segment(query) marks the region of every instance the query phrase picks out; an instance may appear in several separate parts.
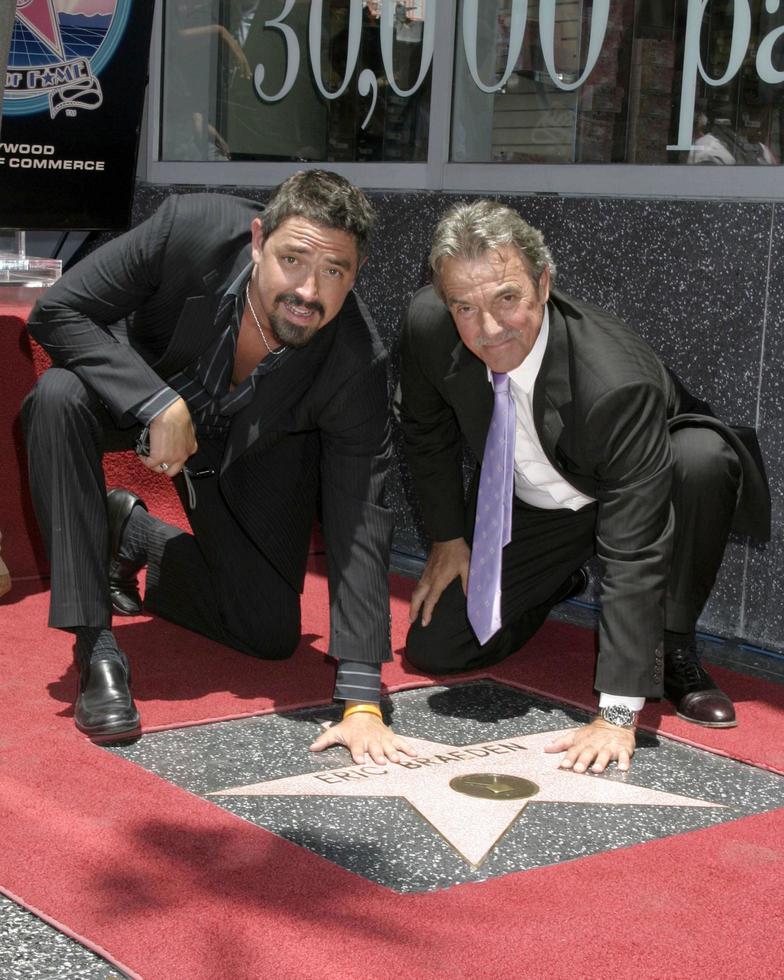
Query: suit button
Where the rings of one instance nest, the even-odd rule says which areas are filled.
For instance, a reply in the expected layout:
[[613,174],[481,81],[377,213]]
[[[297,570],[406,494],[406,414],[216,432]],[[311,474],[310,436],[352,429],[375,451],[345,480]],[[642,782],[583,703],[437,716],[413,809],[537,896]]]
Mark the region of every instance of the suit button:
[[653,678],[655,683],[661,683],[663,676],[663,666],[664,662],[663,645],[661,644],[656,647],[655,651],[653,673]]

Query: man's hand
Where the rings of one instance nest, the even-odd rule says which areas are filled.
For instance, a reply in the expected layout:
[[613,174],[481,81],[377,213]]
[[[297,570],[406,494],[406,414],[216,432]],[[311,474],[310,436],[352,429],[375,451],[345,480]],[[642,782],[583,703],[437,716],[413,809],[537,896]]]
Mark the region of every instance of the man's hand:
[[400,751],[409,756],[416,756],[415,750],[399,737],[374,714],[363,712],[357,712],[341,722],[330,727],[311,744],[310,751],[318,752],[334,745],[343,745],[348,749],[355,764],[365,764],[367,754],[377,764],[382,765],[388,762],[400,762]]
[[602,773],[610,762],[616,761],[619,771],[629,771],[636,744],[634,729],[621,727],[607,722],[600,718],[596,718],[589,724],[569,732],[554,742],[544,747],[546,752],[567,752],[560,764],[560,768],[571,768],[576,772],[584,772],[590,768],[592,772]]
[[148,457],[140,457],[146,467],[157,472],[165,473],[170,478],[175,476],[180,472],[190,456],[194,454],[198,448],[191,416],[186,403],[181,397],[158,415],[150,424],[150,452]]
[[460,577],[464,594],[467,590],[470,550],[463,537],[433,544],[425,569],[412,595],[409,613],[409,621],[413,623],[421,611],[421,626],[427,626],[431,621],[433,610],[443,592],[455,578]]

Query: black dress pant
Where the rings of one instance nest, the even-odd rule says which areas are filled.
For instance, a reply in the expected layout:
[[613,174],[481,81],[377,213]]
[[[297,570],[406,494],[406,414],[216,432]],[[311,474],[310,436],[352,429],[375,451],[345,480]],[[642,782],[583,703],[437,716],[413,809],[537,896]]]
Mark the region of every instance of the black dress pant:
[[[405,655],[411,664],[427,673],[449,673],[498,663],[520,648],[542,625],[552,607],[563,597],[565,580],[595,553],[596,503],[578,510],[542,510],[514,500],[511,541],[504,549],[502,568],[501,629],[483,646],[479,644],[467,619],[465,595],[459,577],[443,593],[426,628],[419,619],[410,627]],[[665,628],[678,633],[691,633],[714,584],[726,545],[741,484],[741,465],[735,452],[717,432],[709,428],[683,427],[671,434],[673,457],[672,500],[675,522],[672,558],[666,593]]]
[[[50,626],[67,629],[82,626],[111,626],[112,612],[108,589],[109,540],[104,476],[101,462],[104,451],[133,448],[140,427],[119,430],[93,391],[71,371],[52,367],[42,376],[23,404],[22,417],[28,449],[31,494],[51,565]],[[195,481],[197,504],[193,512],[185,505],[193,535],[152,518],[149,538],[145,609],[243,652],[274,660],[292,655],[300,638],[300,595],[278,573],[235,521],[221,494],[217,476],[223,449],[221,440],[203,440],[188,466],[194,470],[212,469],[216,475]],[[183,477],[174,481],[185,504]]]

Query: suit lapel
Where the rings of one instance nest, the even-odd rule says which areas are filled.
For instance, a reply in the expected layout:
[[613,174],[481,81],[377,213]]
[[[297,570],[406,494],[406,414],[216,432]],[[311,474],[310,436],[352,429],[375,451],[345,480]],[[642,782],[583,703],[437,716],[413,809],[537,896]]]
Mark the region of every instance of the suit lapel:
[[443,379],[449,402],[454,406],[460,428],[476,458],[481,460],[493,409],[493,396],[491,386],[488,381],[487,369],[484,363],[466,348],[459,340],[452,352],[450,368]]
[[154,370],[165,379],[196,359],[225,327],[232,312],[234,297],[225,292],[250,261],[250,244],[221,266],[207,274],[202,280],[203,292],[186,298],[168,346],[162,357],[153,366]]
[[548,304],[549,314],[549,334],[546,350],[534,388],[533,399],[533,417],[542,447],[550,460],[560,471],[556,458],[556,446],[564,428],[563,409],[572,403],[572,392],[569,373],[570,369],[569,345],[565,320],[553,302]]

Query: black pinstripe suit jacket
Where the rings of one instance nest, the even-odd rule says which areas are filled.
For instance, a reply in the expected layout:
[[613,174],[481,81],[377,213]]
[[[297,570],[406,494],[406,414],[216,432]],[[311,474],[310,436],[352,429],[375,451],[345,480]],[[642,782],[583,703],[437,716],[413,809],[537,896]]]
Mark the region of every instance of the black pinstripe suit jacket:
[[[390,453],[386,352],[363,303],[351,292],[337,317],[317,334],[312,342],[258,385],[252,402],[234,417],[220,472],[221,487],[228,505],[255,544],[293,587],[302,589],[311,530],[319,487],[328,564],[331,611],[330,653],[338,658],[375,663],[389,659],[388,555],[393,518],[381,499]],[[73,370],[105,403],[120,428],[136,424],[131,410],[160,389],[162,382],[194,360],[225,327],[232,303],[223,301],[226,289],[250,260],[250,224],[259,212],[258,203],[226,195],[196,194],[170,197],[149,220],[90,254],[46,293],[31,315],[28,328],[57,365]]]

